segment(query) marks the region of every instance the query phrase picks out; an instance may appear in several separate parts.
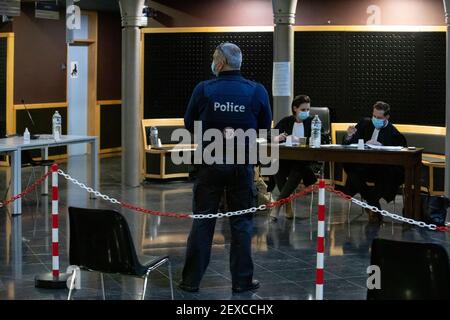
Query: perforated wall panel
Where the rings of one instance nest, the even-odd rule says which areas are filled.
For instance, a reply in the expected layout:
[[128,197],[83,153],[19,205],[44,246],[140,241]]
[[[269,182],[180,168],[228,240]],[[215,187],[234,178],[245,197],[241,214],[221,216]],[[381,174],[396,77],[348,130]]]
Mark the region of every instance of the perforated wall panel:
[[387,102],[392,106],[392,120],[397,123],[404,123],[430,125],[444,125],[445,119],[445,33],[439,32],[297,32],[295,36],[295,80],[294,85],[296,94],[303,93],[311,96],[313,106],[330,107],[332,122],[352,122],[370,114],[372,105],[379,100]]
[[4,137],[6,133],[6,91],[7,69],[7,38],[0,38],[0,137]]
[[177,33],[155,34],[150,33],[145,35],[144,90],[144,118],[176,118],[183,117],[190,97],[195,86],[198,82],[212,78],[210,66],[214,49],[222,42],[228,41],[237,44],[243,53],[242,75],[246,78],[260,82],[270,91],[272,78],[273,44],[273,35],[269,32],[249,32],[237,33],[232,32],[228,33]]

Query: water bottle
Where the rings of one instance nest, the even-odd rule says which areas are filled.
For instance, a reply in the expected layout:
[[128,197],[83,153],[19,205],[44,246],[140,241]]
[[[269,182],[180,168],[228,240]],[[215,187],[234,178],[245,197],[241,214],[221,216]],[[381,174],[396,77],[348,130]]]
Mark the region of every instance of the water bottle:
[[23,136],[24,143],[30,143],[30,133],[28,129],[29,128],[26,128],[24,133]]
[[62,121],[61,116],[58,111],[55,111],[55,112],[52,118],[52,130],[53,138],[56,140],[60,140],[61,136],[61,125]]
[[150,132],[150,140],[151,146],[157,147],[158,145],[158,129],[155,127],[151,127]]
[[310,146],[311,147],[315,148],[319,148],[321,144],[321,121],[318,116],[319,115],[315,115],[312,121],[311,125],[311,129]]

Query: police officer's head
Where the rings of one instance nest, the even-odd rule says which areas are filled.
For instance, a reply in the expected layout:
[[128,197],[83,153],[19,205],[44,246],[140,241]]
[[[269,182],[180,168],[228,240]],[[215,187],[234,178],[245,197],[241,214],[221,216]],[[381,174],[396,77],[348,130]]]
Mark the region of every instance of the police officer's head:
[[217,76],[220,72],[225,71],[236,70],[240,70],[242,62],[242,53],[239,47],[232,43],[226,42],[217,46],[213,55],[213,60],[211,65],[211,69],[213,73]]

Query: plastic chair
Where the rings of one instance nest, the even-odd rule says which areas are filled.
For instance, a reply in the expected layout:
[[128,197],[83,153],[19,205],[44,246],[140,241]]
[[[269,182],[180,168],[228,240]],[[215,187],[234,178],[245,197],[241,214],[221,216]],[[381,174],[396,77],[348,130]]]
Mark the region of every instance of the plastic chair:
[[405,242],[382,239],[376,239],[372,241],[371,258],[371,265],[375,265],[380,268],[381,278],[381,289],[368,289],[367,296],[367,300],[397,300],[450,299],[450,273],[449,258],[445,249],[438,244],[426,243]]
[[[69,255],[70,265],[76,265],[82,270],[99,272],[101,277],[103,299],[105,299],[105,291],[103,279],[103,273],[111,273],[138,277],[144,279],[141,301],[145,296],[148,278],[149,274],[165,263],[167,262],[168,266],[171,295],[173,301],[173,287],[171,265],[168,256],[156,257],[149,261],[143,264],[139,262],[128,225],[124,217],[119,213],[113,210],[90,209],[69,207],[70,235],[70,242]],[[70,300],[74,286],[76,274],[74,275],[70,284],[68,300]]]

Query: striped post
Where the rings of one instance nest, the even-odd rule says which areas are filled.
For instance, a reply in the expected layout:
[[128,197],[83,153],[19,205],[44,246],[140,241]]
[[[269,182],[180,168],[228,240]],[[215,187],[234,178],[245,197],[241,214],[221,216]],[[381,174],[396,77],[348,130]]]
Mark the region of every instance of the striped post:
[[58,165],[54,163],[51,167],[52,175],[52,273],[53,277],[59,277],[60,272],[59,267],[59,248],[58,241],[59,243],[58,236],[58,175],[57,170],[58,172]]
[[58,165],[54,163],[51,167],[52,179],[52,225],[52,272],[48,272],[43,274],[40,274],[35,277],[35,287],[39,288],[54,289],[61,289],[66,288],[66,282],[68,278],[68,273],[60,273],[59,258],[59,250],[58,227]]
[[324,265],[325,227],[325,181],[322,177],[319,182],[318,210],[318,223],[317,246],[317,253],[316,276],[316,300],[323,300],[324,271]]

